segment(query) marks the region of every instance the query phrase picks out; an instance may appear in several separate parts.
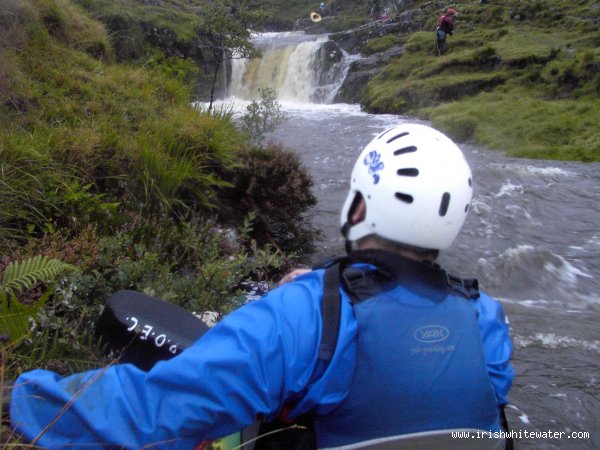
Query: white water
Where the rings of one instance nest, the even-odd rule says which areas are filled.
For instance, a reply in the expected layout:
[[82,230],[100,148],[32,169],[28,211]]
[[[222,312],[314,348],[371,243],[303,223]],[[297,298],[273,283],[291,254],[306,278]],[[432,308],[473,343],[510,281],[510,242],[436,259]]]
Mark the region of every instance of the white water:
[[[513,429],[534,432],[544,430],[590,432],[591,438],[575,440],[517,439],[516,448],[532,450],[573,448],[582,449],[600,448],[600,392],[598,383],[600,343],[600,235],[598,224],[600,220],[600,164],[522,160],[470,146],[462,146],[473,171],[475,186],[473,206],[464,229],[451,249],[442,254],[440,263],[452,272],[464,276],[477,276],[484,291],[500,300],[511,322],[516,375],[509,399],[508,418]],[[314,179],[314,192],[320,201],[313,211],[312,220],[326,235],[313,262],[327,255],[343,253],[343,242],[339,230],[339,209],[347,193],[348,177],[356,157],[374,135],[393,124],[416,119],[391,115],[372,115],[361,112],[357,105],[289,105],[285,110],[292,117],[268,137],[297,152]]]
[[266,88],[276,89],[279,103],[294,104],[329,103],[333,100],[346,75],[350,63],[354,58],[336,47],[325,51],[322,46],[328,41],[328,36],[312,36],[301,33],[268,33],[254,37],[253,43],[262,50],[262,57],[254,59],[233,59],[230,77],[228,81],[228,97],[246,100],[260,99],[259,90]]
[[[592,433],[590,439],[568,440],[519,439],[515,447],[525,449],[600,448],[600,392],[598,383],[600,342],[600,205],[600,165],[572,162],[522,160],[471,146],[462,146],[473,171],[475,191],[471,212],[464,228],[453,247],[441,257],[441,264],[458,275],[477,276],[484,290],[500,299],[510,319],[515,350],[513,361],[516,373],[508,410],[509,420],[515,430],[583,431]],[[393,124],[416,119],[391,115],[372,115],[362,112],[358,105],[316,103],[312,100],[322,87],[314,84],[323,77],[291,68],[300,60],[308,67],[321,42],[289,44],[295,37],[270,35],[277,43],[261,62],[239,61],[232,78],[230,97],[225,103],[240,113],[259,86],[277,88],[281,105],[291,118],[268,137],[297,152],[313,177],[315,194],[320,201],[313,211],[312,222],[324,232],[325,239],[315,260],[326,255],[343,252],[343,243],[339,231],[339,209],[347,193],[349,173],[356,157],[373,136]]]

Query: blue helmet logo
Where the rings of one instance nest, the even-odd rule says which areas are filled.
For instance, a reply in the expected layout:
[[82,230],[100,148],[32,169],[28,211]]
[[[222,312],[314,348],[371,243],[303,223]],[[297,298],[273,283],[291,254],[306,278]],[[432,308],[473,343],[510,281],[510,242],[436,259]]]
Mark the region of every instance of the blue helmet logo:
[[374,150],[369,153],[369,154],[365,156],[363,163],[368,167],[369,174],[373,176],[373,180],[374,184],[378,184],[380,180],[380,174],[376,173],[384,169],[384,163],[380,161],[381,159],[381,154]]

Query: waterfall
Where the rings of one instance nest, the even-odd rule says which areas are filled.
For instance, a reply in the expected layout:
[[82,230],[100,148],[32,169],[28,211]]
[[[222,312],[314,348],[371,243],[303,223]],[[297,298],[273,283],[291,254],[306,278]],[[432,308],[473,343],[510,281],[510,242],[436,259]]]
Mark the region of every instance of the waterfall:
[[246,100],[255,100],[259,98],[259,89],[269,88],[276,89],[279,101],[299,103],[331,103],[343,81],[353,58],[330,41],[326,35],[314,36],[289,32],[287,33],[267,33],[254,37],[253,44],[263,52],[260,58],[250,59],[233,59],[228,84],[228,95]]

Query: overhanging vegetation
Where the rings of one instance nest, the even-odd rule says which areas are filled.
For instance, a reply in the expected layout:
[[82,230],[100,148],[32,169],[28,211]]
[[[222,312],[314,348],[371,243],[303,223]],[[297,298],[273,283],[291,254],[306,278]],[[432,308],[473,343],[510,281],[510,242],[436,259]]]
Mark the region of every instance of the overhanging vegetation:
[[[121,62],[114,51],[114,36],[80,6],[67,0],[5,0],[0,9],[0,187],[0,291],[13,267],[29,267],[29,261],[41,261],[38,269],[47,269],[46,261],[62,261],[69,271],[30,279],[25,289],[18,292],[0,292],[2,320],[18,317],[20,326],[0,333],[10,333],[0,366],[7,380],[32,367],[48,368],[64,374],[102,364],[102,354],[94,337],[94,326],[106,296],[122,288],[142,291],[196,311],[208,310],[226,313],[243,301],[243,282],[272,280],[295,256],[309,251],[316,235],[304,215],[316,201],[310,190],[313,182],[295,154],[280,148],[261,145],[233,119],[231,110],[207,112],[193,108],[192,78],[201,70],[193,60],[171,55],[147,43],[135,59]],[[280,174],[276,185],[269,183],[274,174]],[[36,323],[31,329],[30,315]]]

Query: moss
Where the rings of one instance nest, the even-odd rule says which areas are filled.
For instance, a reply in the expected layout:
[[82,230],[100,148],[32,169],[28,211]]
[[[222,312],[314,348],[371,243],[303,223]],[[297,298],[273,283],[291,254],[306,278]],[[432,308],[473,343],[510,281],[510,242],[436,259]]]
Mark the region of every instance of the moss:
[[[118,200],[123,208],[133,205],[137,211],[157,211],[179,214],[183,211],[200,211],[209,208],[214,189],[223,184],[216,174],[218,170],[234,163],[242,138],[228,118],[217,120],[203,115],[191,108],[191,88],[184,81],[188,71],[185,63],[164,57],[142,67],[113,63],[106,52],[92,53],[80,40],[101,41],[107,37],[106,31],[66,0],[34,0],[27,2],[16,17],[26,13],[27,20],[14,22],[26,26],[25,33],[11,32],[11,39],[0,41],[0,49],[8,62],[1,70],[4,76],[0,85],[0,129],[3,138],[1,151],[3,159],[19,149],[28,155],[23,166],[14,166],[32,174],[23,180],[24,203],[9,220],[15,229],[26,227],[38,233],[49,216],[53,223],[65,225],[67,210],[61,207],[60,198],[69,187],[63,180],[78,177],[80,186],[89,186],[82,194],[99,195]],[[148,153],[159,163],[154,170],[143,164]],[[0,183],[0,196],[14,191],[9,180],[8,184]],[[41,214],[23,214],[27,207]],[[42,176],[37,167],[51,169]]]
[[485,93],[468,100],[439,106],[428,111],[433,124],[459,140],[471,140],[515,156],[551,159],[576,159],[586,161],[600,161],[600,131],[595,124],[600,120],[600,112],[596,106],[596,100],[572,100],[550,101],[539,98],[533,98],[525,92],[501,93]]
[[389,49],[400,42],[400,37],[393,35],[387,35],[382,37],[372,39],[367,42],[361,49],[361,53],[365,55],[369,55],[375,53],[382,52]]
[[[458,5],[460,16],[454,36],[448,38],[449,53],[437,58],[433,51],[434,37],[431,31],[419,31],[408,35],[404,56],[390,61],[379,74],[370,80],[363,101],[364,109],[371,112],[390,112],[410,114],[431,119],[456,139],[470,141],[510,152],[515,155],[542,158],[600,160],[593,123],[597,119],[600,85],[600,32],[573,25],[590,19],[589,10],[590,1],[582,0],[573,5],[558,1],[526,2],[507,2],[502,5]],[[553,24],[552,32],[548,33],[548,24]],[[577,104],[587,111],[584,116]]]
[[177,40],[184,41],[192,39],[196,36],[195,29],[198,19],[195,9],[204,6],[206,2],[191,0],[189,2],[174,0],[164,7],[148,5],[143,2],[124,0],[118,2],[111,0],[74,0],[95,18],[104,21],[105,18],[123,16],[126,22],[131,22],[131,17],[140,22],[150,23],[158,29],[168,28],[172,30]]

